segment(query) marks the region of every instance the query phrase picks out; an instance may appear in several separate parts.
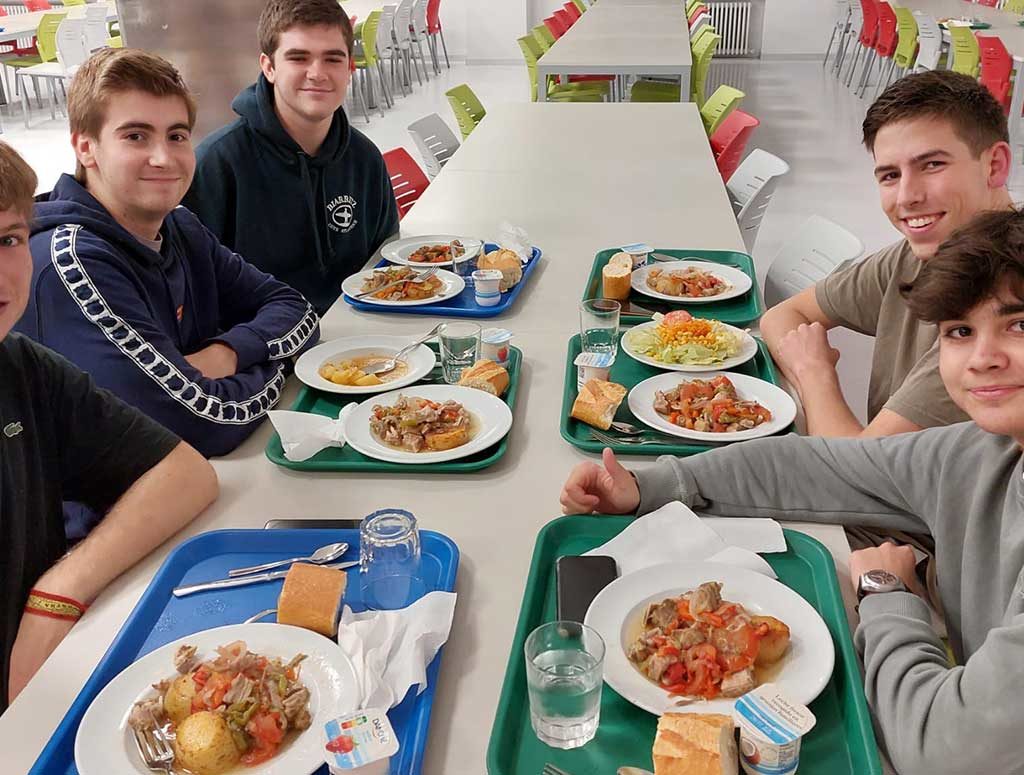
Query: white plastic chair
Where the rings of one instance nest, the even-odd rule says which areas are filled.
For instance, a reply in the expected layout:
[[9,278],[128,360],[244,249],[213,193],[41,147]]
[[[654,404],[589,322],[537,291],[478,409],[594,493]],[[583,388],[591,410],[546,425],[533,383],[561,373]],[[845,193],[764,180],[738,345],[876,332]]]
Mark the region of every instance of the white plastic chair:
[[447,161],[460,147],[459,140],[439,114],[434,113],[418,120],[407,127],[423,159],[428,176],[432,178],[438,174]]
[[844,261],[857,258],[863,253],[864,247],[860,239],[837,223],[817,215],[811,215],[793,237],[782,246],[771,263],[765,279],[764,296],[766,306],[771,307],[822,280]]
[[761,221],[774,193],[780,176],[789,172],[789,165],[783,160],[761,149],[754,149],[743,161],[730,178],[726,185],[748,253],[752,252]]
[[381,58],[389,60],[390,70],[390,81],[393,93],[396,79],[403,96],[412,91],[407,88],[406,78],[399,71],[396,76],[396,69],[400,69],[399,65],[403,63],[399,47],[396,42],[395,34],[397,5],[389,4],[383,6],[378,30],[377,41],[378,52]]
[[832,50],[833,45],[836,45],[836,55],[838,59],[844,40],[849,28],[851,12],[850,7],[850,0],[834,0],[835,12],[835,17],[834,24],[824,58],[822,67],[825,67]]
[[[423,84],[423,78],[421,74],[421,68],[412,53],[412,42],[410,30],[412,15],[412,0],[401,0],[396,9],[394,25],[394,40],[407,71],[410,87],[411,87],[411,73],[414,69],[419,86]],[[425,59],[422,68],[425,76]]]
[[697,37],[705,27],[710,26],[711,22],[709,13],[704,12],[694,22],[693,26],[690,27],[690,31],[689,33],[691,42],[695,41]]
[[90,54],[107,47],[110,35],[107,23],[108,8],[102,3],[94,3],[86,6],[84,37],[86,50]]
[[[31,78],[38,94],[37,78],[45,80],[49,90],[51,119],[56,119],[55,110],[58,103],[55,85],[59,82],[63,89],[63,79],[72,77],[79,67],[89,56],[84,37],[86,21],[85,14],[69,13],[59,25],[55,37],[57,52],[57,60],[21,69],[16,73],[16,79]],[[29,128],[29,111],[27,98],[23,100],[24,127]]]
[[913,72],[921,72],[927,70],[936,70],[939,64],[942,52],[943,38],[942,31],[935,18],[928,14],[920,11],[914,11],[914,16],[918,26],[918,42],[919,48]]
[[859,39],[864,23],[863,8],[858,0],[851,0],[849,4],[850,18],[849,23],[834,65],[834,71],[837,78],[841,79],[846,60],[852,48],[856,51],[851,67],[851,74],[856,67],[856,63],[860,50]]
[[426,61],[422,45],[425,40],[428,44],[428,49],[431,53],[432,68],[436,74],[440,74],[439,64],[429,44],[429,36],[426,12],[427,0],[413,0],[411,18],[411,40],[417,47],[420,58],[424,64],[424,70],[426,70]]

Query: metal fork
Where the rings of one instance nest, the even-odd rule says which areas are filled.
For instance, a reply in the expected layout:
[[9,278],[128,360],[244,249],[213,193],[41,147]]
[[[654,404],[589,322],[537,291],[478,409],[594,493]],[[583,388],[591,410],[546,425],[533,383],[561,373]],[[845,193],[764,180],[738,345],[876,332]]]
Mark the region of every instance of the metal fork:
[[433,277],[438,271],[438,267],[432,267],[422,272],[409,278],[390,283],[375,289],[357,294],[353,298],[358,300],[396,286],[401,285],[407,282],[421,283]]
[[550,763],[545,763],[542,769],[542,775],[571,775],[570,773]]
[[143,731],[133,727],[134,737],[140,755],[148,769],[152,771],[161,771],[167,775],[173,775],[172,766],[175,757],[172,747],[163,732],[159,727]]
[[667,439],[662,440],[642,438],[632,436],[614,437],[592,429],[591,432],[591,439],[606,445],[611,446],[618,444],[629,446],[660,445],[668,443]]
[[611,421],[611,429],[623,434],[630,435],[640,435],[653,432],[651,429],[640,427],[627,422],[617,421]]

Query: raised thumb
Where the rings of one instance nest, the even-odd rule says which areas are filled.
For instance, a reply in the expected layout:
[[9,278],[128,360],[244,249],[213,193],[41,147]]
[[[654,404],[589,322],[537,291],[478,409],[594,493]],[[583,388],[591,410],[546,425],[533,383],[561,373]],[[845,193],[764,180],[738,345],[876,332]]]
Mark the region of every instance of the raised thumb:
[[630,478],[629,472],[619,463],[613,451],[609,448],[605,447],[602,454],[602,459],[606,470],[615,483],[619,483]]

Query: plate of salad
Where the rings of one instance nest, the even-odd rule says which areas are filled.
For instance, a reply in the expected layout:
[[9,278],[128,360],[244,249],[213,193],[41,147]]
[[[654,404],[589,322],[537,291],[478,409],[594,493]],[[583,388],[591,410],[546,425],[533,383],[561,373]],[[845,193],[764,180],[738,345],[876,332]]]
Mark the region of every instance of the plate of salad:
[[626,332],[622,339],[622,348],[629,356],[642,363],[671,371],[704,372],[733,368],[753,358],[759,352],[756,340],[746,331],[715,320],[692,317],[687,311],[679,310],[663,316],[659,314],[650,322],[638,325]]

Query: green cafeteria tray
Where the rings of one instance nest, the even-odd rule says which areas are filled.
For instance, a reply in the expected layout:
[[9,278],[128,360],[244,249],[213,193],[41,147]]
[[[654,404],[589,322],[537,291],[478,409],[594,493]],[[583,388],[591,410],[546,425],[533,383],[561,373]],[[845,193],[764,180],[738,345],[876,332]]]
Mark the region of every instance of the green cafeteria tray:
[[[488,775],[538,775],[546,762],[575,775],[612,775],[619,766],[628,765],[652,769],[651,747],[655,734],[657,718],[627,702],[606,684],[602,692],[600,725],[595,739],[580,749],[564,751],[550,748],[537,739],[531,728],[523,651],[526,637],[536,626],[556,619],[555,561],[560,556],[582,554],[610,540],[631,522],[631,516],[573,516],[554,519],[538,535],[487,753]],[[849,629],[832,558],[826,548],[811,536],[785,529],[787,552],[762,555],[778,575],[780,581],[801,595],[820,613],[832,636],[836,654],[835,668],[827,685],[810,707],[818,722],[802,742],[799,775],[881,775],[882,769],[861,680],[858,660]]]
[[[749,276],[752,282],[751,289],[741,296],[719,302],[693,304],[665,302],[631,290],[628,302],[649,311],[665,313],[684,308],[695,317],[716,319],[733,325],[744,325],[757,321],[764,311],[752,258],[747,254],[733,251],[678,249],[659,249],[653,252],[679,259],[698,259],[734,266]],[[618,249],[605,249],[596,254],[592,270],[584,291],[583,300],[603,297],[601,271]],[[634,324],[651,320],[650,314],[630,314],[624,311],[620,316],[620,323]]]
[[[494,464],[507,452],[511,430],[500,442],[489,448],[464,458],[447,462],[423,464],[403,464],[381,461],[361,454],[348,445],[341,448],[328,447],[305,461],[293,462],[285,457],[279,435],[275,432],[266,446],[266,455],[273,463],[293,470],[319,472],[416,473],[465,473],[481,470]],[[341,408],[350,403],[373,399],[376,394],[339,394],[323,392],[304,385],[290,410],[323,415],[336,419]],[[509,348],[509,361],[506,366],[510,379],[509,387],[503,398],[513,412],[517,395],[522,361],[522,351],[513,346]],[[414,395],[416,385],[441,381],[439,364],[424,380],[401,389]],[[431,342],[430,347],[437,353],[437,345]]]
[[[569,339],[560,425],[561,436],[573,446],[589,452],[600,453],[606,445],[591,439],[588,425],[569,416],[577,394],[577,368],[573,362],[581,350],[579,334]],[[708,443],[680,438],[664,443],[638,446],[622,443],[609,446],[615,453],[626,455],[656,455],[671,454],[679,456],[691,455],[720,447],[725,444]],[[620,346],[608,380],[631,389],[640,382],[665,371],[636,361],[623,351],[620,334]],[[728,371],[752,376],[777,385],[779,379],[766,345],[757,338],[758,352],[753,359]],[[644,423],[640,422],[630,410],[624,398],[617,411],[614,419],[643,427]],[[700,378],[703,374],[678,372],[680,380]],[[791,432],[793,428],[791,423],[777,435]],[[614,431],[607,431],[612,436],[616,435]]]

